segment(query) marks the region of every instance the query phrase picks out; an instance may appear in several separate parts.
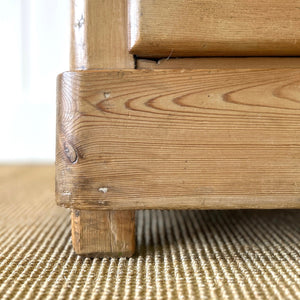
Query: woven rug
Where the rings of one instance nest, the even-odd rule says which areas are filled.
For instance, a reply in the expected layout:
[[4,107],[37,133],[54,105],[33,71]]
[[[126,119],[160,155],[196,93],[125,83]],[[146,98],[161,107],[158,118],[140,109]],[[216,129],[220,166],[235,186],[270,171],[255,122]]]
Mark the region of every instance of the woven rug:
[[133,258],[95,259],[83,258],[73,253],[71,241],[69,210],[56,207],[54,200],[54,168],[47,166],[1,166],[0,174],[0,299],[300,299],[300,210],[234,211],[140,211],[136,212],[137,224],[137,251]]

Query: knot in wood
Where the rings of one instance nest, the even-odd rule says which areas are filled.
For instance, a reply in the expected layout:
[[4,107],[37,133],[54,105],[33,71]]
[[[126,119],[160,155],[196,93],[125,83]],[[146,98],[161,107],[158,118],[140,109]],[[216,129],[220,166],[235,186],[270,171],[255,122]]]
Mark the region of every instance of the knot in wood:
[[75,149],[70,143],[66,142],[64,144],[64,152],[71,163],[73,164],[77,163],[78,158],[77,151]]

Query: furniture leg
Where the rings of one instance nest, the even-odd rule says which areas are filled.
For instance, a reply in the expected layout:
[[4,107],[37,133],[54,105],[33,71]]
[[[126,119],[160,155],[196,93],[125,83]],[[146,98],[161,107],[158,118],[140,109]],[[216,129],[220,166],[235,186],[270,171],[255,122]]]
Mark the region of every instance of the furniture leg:
[[126,256],[128,257],[133,255],[135,247],[135,211],[110,211],[88,210],[79,210],[73,209],[71,213],[72,233],[73,246],[77,254],[96,257],[97,256],[101,257],[110,256]]

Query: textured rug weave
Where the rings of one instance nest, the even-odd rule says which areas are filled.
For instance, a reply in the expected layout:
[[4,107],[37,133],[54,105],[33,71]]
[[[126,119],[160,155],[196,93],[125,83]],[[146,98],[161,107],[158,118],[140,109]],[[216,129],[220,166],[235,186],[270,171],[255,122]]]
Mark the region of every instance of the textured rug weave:
[[116,259],[90,259],[77,256],[72,249],[70,229],[69,211],[55,206],[54,199],[54,168],[46,166],[23,167],[13,166],[2,166],[0,170],[0,299],[300,299],[300,211],[277,210],[261,211],[138,211],[136,215],[137,219],[137,249],[135,257]]

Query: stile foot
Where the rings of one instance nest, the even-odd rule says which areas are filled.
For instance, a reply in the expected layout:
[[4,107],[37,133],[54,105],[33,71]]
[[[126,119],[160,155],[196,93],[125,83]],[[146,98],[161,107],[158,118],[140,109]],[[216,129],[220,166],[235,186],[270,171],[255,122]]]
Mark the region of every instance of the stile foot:
[[77,254],[92,257],[123,257],[129,257],[133,255],[135,250],[135,211],[110,211],[88,210],[79,210],[73,209],[71,213],[72,235],[73,246]]

